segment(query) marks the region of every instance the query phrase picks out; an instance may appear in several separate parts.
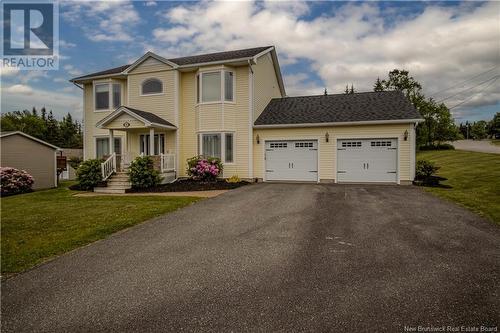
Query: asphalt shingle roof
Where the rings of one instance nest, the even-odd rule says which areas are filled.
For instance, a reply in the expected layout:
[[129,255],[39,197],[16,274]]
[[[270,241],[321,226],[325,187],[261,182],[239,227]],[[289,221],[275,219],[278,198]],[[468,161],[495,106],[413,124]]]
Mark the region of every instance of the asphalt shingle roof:
[[176,126],[164,119],[160,117],[155,114],[148,112],[124,106],[126,109],[132,112],[146,120],[153,123],[176,127]]
[[362,121],[392,120],[413,119],[420,119],[421,117],[417,111],[401,92],[397,91],[388,91],[384,92],[370,92],[350,94],[344,94],[292,97],[278,98],[272,99],[255,122],[256,125],[312,124],[317,123],[351,122]]
[[[218,61],[226,61],[244,58],[252,57],[273,46],[263,46],[265,47],[260,47],[213,53],[182,57],[177,58],[169,59],[168,60],[180,66],[187,65],[193,65],[201,63],[213,62]],[[130,64],[88,74],[72,79],[72,81],[103,75],[118,74],[122,72],[132,65]]]

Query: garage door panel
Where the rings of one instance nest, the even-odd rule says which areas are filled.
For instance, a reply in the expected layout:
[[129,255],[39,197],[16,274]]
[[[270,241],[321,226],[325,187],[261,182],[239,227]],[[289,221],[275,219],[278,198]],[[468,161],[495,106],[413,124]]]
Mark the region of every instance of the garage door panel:
[[317,181],[317,141],[311,140],[305,140],[295,141],[287,140],[285,141],[274,141],[266,142],[266,180],[278,180],[301,181]]
[[360,139],[358,140],[338,140],[337,169],[337,180],[340,182],[397,182],[397,139]]

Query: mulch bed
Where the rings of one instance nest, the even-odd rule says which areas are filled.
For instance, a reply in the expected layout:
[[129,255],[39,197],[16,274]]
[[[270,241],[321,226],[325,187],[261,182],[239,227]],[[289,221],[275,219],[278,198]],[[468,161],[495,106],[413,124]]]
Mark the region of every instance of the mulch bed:
[[196,181],[189,179],[181,179],[172,183],[160,185],[151,188],[141,189],[133,188],[126,191],[126,193],[140,193],[163,192],[181,192],[196,191],[219,190],[228,190],[237,188],[251,183],[245,181],[241,181],[237,183],[229,183],[224,180],[219,180],[212,182],[206,182]]

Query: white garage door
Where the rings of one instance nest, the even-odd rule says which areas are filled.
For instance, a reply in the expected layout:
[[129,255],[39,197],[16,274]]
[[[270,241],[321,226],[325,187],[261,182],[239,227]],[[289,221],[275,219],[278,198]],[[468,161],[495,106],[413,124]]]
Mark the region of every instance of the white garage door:
[[317,181],[317,176],[318,172],[317,167],[318,144],[316,140],[301,141],[266,141],[265,163],[266,171],[266,180],[279,180],[302,181]]
[[397,156],[398,148],[396,139],[363,139],[361,140],[337,140],[337,180],[340,182],[397,182]]

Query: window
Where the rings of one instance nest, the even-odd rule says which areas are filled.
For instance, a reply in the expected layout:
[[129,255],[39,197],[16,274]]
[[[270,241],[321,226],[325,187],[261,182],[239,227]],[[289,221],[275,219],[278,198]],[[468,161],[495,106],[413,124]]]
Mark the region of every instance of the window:
[[270,148],[287,148],[287,143],[282,142],[280,143],[270,143]]
[[346,141],[342,142],[342,144],[343,149],[344,148],[349,147],[361,147],[362,145],[361,141]]
[[225,163],[234,163],[234,133],[208,133],[206,134],[200,134],[200,147],[199,151],[200,155],[207,157],[214,157],[219,158]]
[[225,162],[228,163],[232,163],[233,161],[233,134],[231,133],[226,133],[225,136]]
[[142,83],[141,90],[142,88],[141,94],[144,95],[155,94],[159,94],[163,93],[163,86],[162,82],[158,79],[147,79]]
[[313,148],[313,143],[311,142],[297,142],[296,144],[295,142],[295,147],[298,148]]
[[[101,138],[96,138],[96,158],[100,159],[106,157],[110,155],[109,148],[109,138],[107,137],[103,137]],[[121,154],[121,138],[114,137],[114,152],[117,154]]]
[[213,157],[222,158],[221,153],[221,135],[219,134],[203,134],[202,137],[202,155],[209,157]]
[[113,106],[115,109],[119,107],[121,104],[121,85],[119,84],[113,84]]
[[371,146],[374,147],[391,147],[392,144],[391,141],[371,141]]
[[202,83],[201,87],[202,91],[202,102],[209,102],[220,101],[221,97],[221,77],[220,72],[214,72],[210,73],[203,73],[202,78]]
[[99,83],[95,84],[95,110],[103,110],[107,111],[111,108],[117,109],[121,104],[121,83],[113,83],[107,82],[109,83]]
[[[155,134],[154,137],[154,154],[152,155],[157,155],[164,154],[165,152],[165,138],[164,134]],[[150,135],[148,134],[144,135],[140,135],[140,153],[142,153],[146,155],[150,155],[150,148],[149,144],[151,143],[149,141]]]
[[95,87],[95,108],[96,110],[109,109],[109,84],[105,83],[107,84],[97,84]]
[[233,101],[233,72],[225,71],[224,74],[224,85],[225,97],[225,101]]
[[227,101],[234,101],[234,73],[230,71],[219,71],[215,72],[203,72],[198,75],[196,83],[197,102],[201,103]]

